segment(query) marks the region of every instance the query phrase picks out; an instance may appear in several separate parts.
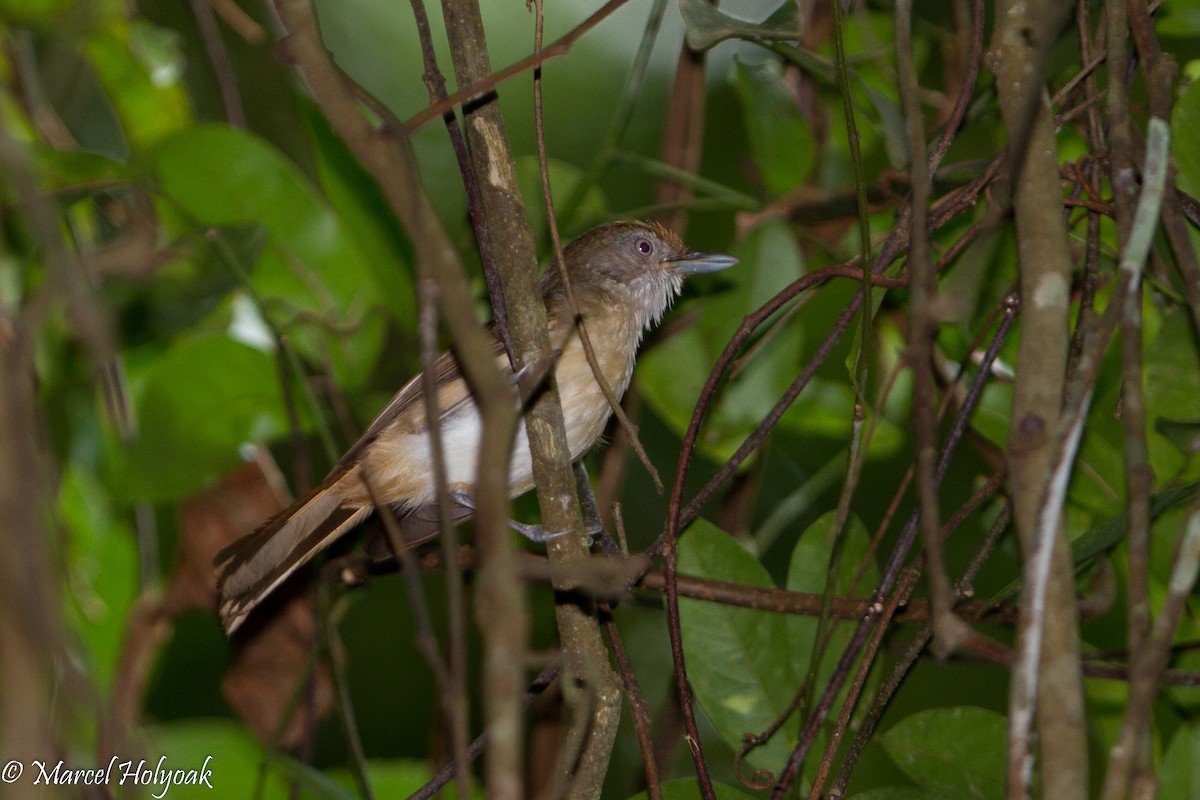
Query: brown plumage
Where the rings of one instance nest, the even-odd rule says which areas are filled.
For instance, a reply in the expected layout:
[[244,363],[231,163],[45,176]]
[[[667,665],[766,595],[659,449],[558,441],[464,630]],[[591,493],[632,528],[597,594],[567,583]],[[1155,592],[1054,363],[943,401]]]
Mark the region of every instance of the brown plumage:
[[[364,476],[368,476],[377,501],[393,506],[400,516],[401,531],[409,541],[421,541],[438,533],[435,483],[430,466],[430,437],[426,419],[422,376],[416,376],[397,393],[319,486],[252,534],[223,550],[216,558],[221,618],[231,634],[260,601],[300,566],[368,516],[375,507]],[[722,269],[736,262],[729,256],[690,252],[674,234],[656,223],[618,222],[594,228],[563,250],[570,284],[604,378],[619,398],[629,385],[640,340],[646,328],[658,322],[679,291],[685,275]],[[560,354],[554,367],[572,460],[580,459],[600,436],[611,411],[586,358],[557,267],[551,264],[542,281],[552,347]],[[448,487],[466,497],[472,491],[480,433],[480,416],[452,351],[442,354],[434,366]],[[529,446],[523,424],[518,429],[509,471],[510,498],[534,487]],[[455,504],[457,522],[470,517],[470,505]],[[495,349],[503,370],[510,368],[498,340]]]

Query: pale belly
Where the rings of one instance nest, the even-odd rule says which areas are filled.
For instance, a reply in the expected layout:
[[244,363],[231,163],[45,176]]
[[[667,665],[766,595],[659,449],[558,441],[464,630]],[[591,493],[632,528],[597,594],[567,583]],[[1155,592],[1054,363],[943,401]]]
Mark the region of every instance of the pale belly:
[[[377,500],[414,508],[436,500],[436,484],[431,466],[430,437],[427,432],[403,436],[382,436],[372,445],[367,460]],[[556,369],[571,461],[575,461],[587,452],[601,435],[612,410],[582,353],[582,347],[575,337],[565,350]],[[470,492],[475,484],[481,433],[481,421],[476,407],[471,402],[443,422],[441,437],[447,484],[450,488]],[[510,497],[516,497],[534,486],[531,452],[523,418],[518,424],[509,465]],[[632,370],[632,355],[622,363],[601,363],[615,397],[621,397],[627,389]]]

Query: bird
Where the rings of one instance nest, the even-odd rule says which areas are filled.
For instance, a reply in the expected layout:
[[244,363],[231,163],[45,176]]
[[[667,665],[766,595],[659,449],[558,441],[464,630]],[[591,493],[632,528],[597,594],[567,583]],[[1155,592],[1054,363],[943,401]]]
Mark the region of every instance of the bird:
[[[734,256],[690,250],[674,232],[653,221],[617,221],[592,228],[562,250],[567,283],[553,264],[544,272],[541,285],[553,352],[553,371],[563,411],[567,442],[572,462],[581,459],[601,436],[612,409],[589,363],[580,336],[580,320],[593,349],[599,370],[618,399],[629,387],[642,335],[659,322],[678,295],[686,276],[723,270],[736,264]],[[301,566],[368,517],[379,503],[394,508],[405,542],[416,544],[440,532],[423,375],[418,374],[400,389],[318,486],[252,533],[227,546],[215,558],[220,617],[227,634],[232,635],[262,601]],[[471,496],[482,429],[480,413],[452,348],[441,355],[433,366],[446,478],[455,523],[468,519],[473,509]],[[518,425],[509,466],[509,498],[518,497],[534,487],[529,443],[522,420]],[[498,364],[511,373],[507,356],[496,330],[490,330]],[[513,523],[514,528],[538,542],[549,537],[538,527]],[[576,302],[569,303],[567,282]]]

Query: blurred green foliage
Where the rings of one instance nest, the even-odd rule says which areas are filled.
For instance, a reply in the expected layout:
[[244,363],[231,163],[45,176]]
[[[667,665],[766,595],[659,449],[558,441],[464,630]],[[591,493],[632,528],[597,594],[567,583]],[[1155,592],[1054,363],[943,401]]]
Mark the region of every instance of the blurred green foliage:
[[[253,1],[243,9],[266,36],[254,41],[218,19],[223,55],[215,55],[186,2],[0,2],[3,127],[52,201],[71,250],[108,267],[87,279],[95,309],[114,332],[124,411],[98,384],[91,352],[60,305],[44,316],[35,348],[41,401],[58,471],[56,514],[67,622],[78,658],[101,700],[108,701],[137,597],[164,585],[179,544],[179,505],[242,463],[247,443],[268,444],[292,478],[303,459],[324,470],[418,365],[413,253],[375,183],[332,132],[270,41],[277,31],[269,8]],[[669,7],[629,124],[613,152],[601,150],[645,23],[645,4],[629,3],[544,68],[551,182],[557,199],[579,192],[579,203],[559,224],[571,236],[603,220],[651,213],[673,68],[682,38],[708,51],[704,150],[686,239],[695,247],[737,254],[739,268],[694,281],[640,360],[635,380],[641,436],[664,480],[672,480],[683,436],[711,367],[745,317],[796,279],[859,254],[847,126],[834,80],[832,43],[808,50],[795,43],[796,3],[721,5],[685,0]],[[751,586],[862,597],[875,585],[895,524],[879,546],[871,542],[913,458],[906,289],[875,289],[871,341],[845,335],[761,448],[680,540],[681,572]],[[209,614],[184,616],[151,666],[141,748],[190,766],[210,755],[223,797],[359,797],[346,735],[335,718],[319,725],[306,763],[265,750],[222,702],[218,688],[230,651]],[[685,651],[719,797],[755,796],[734,787],[733,753],[780,714],[807,680],[806,703],[826,684],[850,626],[684,599],[681,608]],[[999,667],[922,660],[885,715],[850,784],[859,799],[1000,796],[1007,673]],[[387,576],[350,595],[341,626],[349,689],[376,797],[410,793],[427,778],[430,752],[440,753],[434,681],[413,644],[415,632],[400,579]],[[1156,608],[1165,597],[1178,529],[1200,473],[1200,357],[1186,297],[1165,243],[1157,243],[1143,303],[1147,437],[1156,504],[1150,590]],[[1103,571],[1116,577],[1117,599],[1107,614],[1082,627],[1086,651],[1124,648],[1127,500],[1119,347],[1109,348],[1068,495],[1066,523],[1079,555],[1081,592]],[[806,365],[855,290],[845,281],[826,284],[787,305],[756,333],[715,397],[688,476],[686,499],[739,447]],[[867,174],[882,187],[869,212],[874,237],[888,232],[904,188],[885,179],[909,163],[894,73],[894,19],[884,3],[857,3],[847,29],[853,100]],[[318,3],[326,41],[341,67],[402,121],[427,105],[415,32],[406,4],[368,0]],[[1011,227],[975,238],[942,276],[937,355],[945,384],[961,373],[972,381],[997,308],[1018,277]],[[1012,387],[1002,376],[990,382],[941,493],[943,514],[953,513],[994,471],[1007,443]],[[413,139],[426,187],[471,273],[481,319],[489,313],[456,165],[441,123],[428,123]],[[13,183],[5,179],[0,299],[13,317],[55,279]],[[1200,695],[1176,686],[1155,709],[1153,736],[1165,797],[1195,794]],[[652,709],[660,710],[675,696],[659,598],[645,594],[620,607],[616,618]],[[991,76],[984,68],[939,180],[974,179],[1005,141]],[[918,3],[915,51],[931,139],[947,96],[953,21],[932,1]],[[548,241],[535,155],[530,77],[522,74],[498,90],[536,239]],[[1180,86],[1171,121],[1178,189],[1200,194],[1200,81]],[[666,506],[629,456],[618,493],[632,549],[644,549],[661,530]],[[483,3],[494,67],[510,64],[531,51],[533,18],[517,3]],[[831,565],[833,514],[859,421],[866,458],[836,567]],[[1125,684],[1088,681],[1096,752],[1107,752],[1120,720]],[[946,545],[951,574],[959,574],[1001,509],[993,497],[966,516]],[[1019,578],[1016,543],[1007,535],[976,580],[976,596],[1009,600]],[[1166,3],[1160,31],[1189,75],[1200,57],[1195,11]],[[605,796],[626,797],[638,789],[639,756],[625,718]],[[779,771],[800,730],[794,719],[746,758],[748,767]],[[698,796],[683,746],[663,765],[668,799]],[[598,4],[580,0],[548,8],[547,41],[571,29]],[[1104,219],[1097,307],[1110,303],[1117,236]],[[532,589],[537,647],[553,647],[553,595]],[[983,202],[934,233],[937,257],[986,214]],[[1055,53],[1052,80],[1059,87],[1078,72],[1072,32]],[[1062,159],[1080,159],[1088,147],[1073,123],[1058,132]],[[808,200],[844,210],[807,220],[788,219],[788,202]],[[1176,640],[1193,644],[1199,635],[1194,597]],[[221,90],[233,89],[247,124],[230,125]],[[1000,368],[1012,370],[1019,332],[1000,347]],[[439,579],[425,579],[436,620],[443,617]],[[437,9],[430,7],[441,64],[449,71]],[[867,358],[867,383],[856,396],[852,364]],[[1072,231],[1082,262],[1083,215],[1071,214]],[[1190,647],[1171,666],[1200,669]],[[172,798],[210,796],[198,787],[177,787]],[[151,225],[150,238],[134,241],[138,219]],[[1011,632],[996,625],[987,633],[1011,643]],[[873,690],[892,654],[868,678]],[[234,84],[213,68],[225,58]]]

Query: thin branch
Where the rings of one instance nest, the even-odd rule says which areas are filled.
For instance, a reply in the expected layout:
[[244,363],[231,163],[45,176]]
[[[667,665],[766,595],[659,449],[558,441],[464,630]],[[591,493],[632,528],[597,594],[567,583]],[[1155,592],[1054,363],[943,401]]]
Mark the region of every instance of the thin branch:
[[194,17],[218,86],[227,121],[231,126],[242,128],[246,127],[246,119],[235,74],[219,29],[210,0],[189,0]]
[[428,122],[450,111],[459,105],[466,105],[484,96],[505,80],[540,65],[547,60],[565,55],[576,40],[592,29],[629,0],[611,0],[581,23],[546,48],[512,65],[473,83],[442,100],[432,104],[404,124],[404,131],[410,134]]

